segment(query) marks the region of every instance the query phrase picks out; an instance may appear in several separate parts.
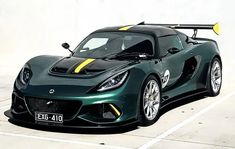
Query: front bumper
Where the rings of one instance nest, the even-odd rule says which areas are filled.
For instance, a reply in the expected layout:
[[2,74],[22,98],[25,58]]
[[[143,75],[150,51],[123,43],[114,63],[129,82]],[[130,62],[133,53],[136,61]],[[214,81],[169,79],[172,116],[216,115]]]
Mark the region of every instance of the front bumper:
[[[110,98],[104,97],[103,99],[97,98],[99,99],[88,97],[91,99],[83,100],[71,100],[51,99],[32,97],[25,96],[23,93],[15,89],[12,95],[12,102],[11,109],[3,113],[13,121],[37,126],[65,127],[68,128],[113,128],[117,127],[130,125],[138,123],[136,116],[136,112],[133,111],[132,113],[128,112],[131,108],[127,109],[128,103],[124,104],[122,101],[114,100],[121,97],[114,97]],[[36,121],[34,113],[36,111],[52,113],[64,113],[64,121],[62,124],[47,122]],[[53,105],[48,107],[46,104],[49,100],[55,102],[54,107]],[[63,105],[61,107],[61,101]]]

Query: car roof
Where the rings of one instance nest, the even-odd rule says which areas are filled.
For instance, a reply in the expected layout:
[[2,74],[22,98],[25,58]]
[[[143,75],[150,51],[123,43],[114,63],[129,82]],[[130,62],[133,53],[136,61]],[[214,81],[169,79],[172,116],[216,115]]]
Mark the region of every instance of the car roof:
[[99,32],[134,32],[138,33],[153,34],[157,37],[167,36],[172,35],[177,35],[176,31],[173,29],[167,27],[155,25],[125,25],[127,26],[122,26],[108,27],[100,29],[95,31],[94,33]]

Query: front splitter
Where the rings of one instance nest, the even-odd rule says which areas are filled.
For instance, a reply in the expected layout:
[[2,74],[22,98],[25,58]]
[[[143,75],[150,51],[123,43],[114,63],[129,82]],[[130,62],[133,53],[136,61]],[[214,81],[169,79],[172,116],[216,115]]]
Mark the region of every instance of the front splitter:
[[[10,122],[16,125],[23,126],[21,127],[26,127],[36,129],[54,131],[63,131],[63,132],[68,130],[69,132],[76,129],[80,130],[95,129],[105,129],[105,130],[109,129],[110,131],[115,130],[121,130],[127,128],[127,129],[132,128],[136,128],[138,123],[138,120],[132,120],[124,122],[117,123],[114,125],[93,125],[85,124],[85,123],[81,121],[77,121],[67,122],[63,124],[58,124],[60,125],[55,124],[35,122],[35,120],[31,118],[27,118],[27,114],[26,116],[18,116],[20,115],[15,116],[10,110],[8,110],[4,112],[4,115],[8,117]],[[120,129],[115,129],[115,128],[119,128]],[[107,133],[109,133],[108,131]]]

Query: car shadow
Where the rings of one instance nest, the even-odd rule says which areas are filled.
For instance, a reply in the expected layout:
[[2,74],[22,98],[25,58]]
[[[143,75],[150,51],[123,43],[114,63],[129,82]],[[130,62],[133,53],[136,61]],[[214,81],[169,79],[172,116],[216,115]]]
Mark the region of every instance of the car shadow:
[[[141,129],[142,126],[140,127],[136,124],[131,125],[123,127],[109,128],[69,128],[57,127],[53,127],[33,125],[12,121],[14,120],[9,119],[8,121],[13,124],[23,127],[27,127],[27,128],[40,130],[45,131],[64,133],[79,134],[119,134],[124,133],[138,129]],[[193,96],[186,98],[185,98],[182,100],[175,101],[169,104],[168,104],[161,109],[159,115],[158,119],[159,118],[167,112],[172,110],[178,107],[200,100],[204,99],[206,97],[204,94],[200,94],[202,95]]]
[[201,93],[203,94],[198,94],[194,96],[189,97],[179,100],[177,100],[177,99],[170,103],[166,105],[160,110],[159,117],[160,117],[165,114],[165,113],[174,109],[181,106],[191,103],[196,101],[201,100],[207,97],[206,95],[205,97],[205,93]]
[[9,119],[8,120],[9,122],[15,125],[32,129],[34,129],[43,131],[47,131],[61,133],[81,134],[118,134],[123,133],[137,129],[137,125],[129,125],[124,127],[106,128],[88,128],[90,127],[84,128],[73,128],[61,127],[57,127],[42,125],[34,125],[20,122]]

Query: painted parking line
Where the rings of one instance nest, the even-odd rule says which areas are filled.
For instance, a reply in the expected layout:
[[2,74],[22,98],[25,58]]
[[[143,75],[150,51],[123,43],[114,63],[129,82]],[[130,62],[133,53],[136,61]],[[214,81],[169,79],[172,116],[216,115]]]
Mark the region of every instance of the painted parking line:
[[10,98],[6,98],[4,99],[0,99],[0,102],[2,102],[12,99]]
[[47,141],[51,141],[65,143],[79,144],[82,145],[91,146],[95,148],[96,147],[104,148],[104,147],[112,149],[131,149],[129,148],[118,146],[104,145],[92,143],[80,141],[76,141],[63,139],[52,138],[46,137],[42,137],[30,135],[18,134],[14,133],[0,132],[0,135],[8,136],[17,137],[32,139]]
[[200,116],[213,108],[227,99],[232,96],[235,95],[235,92],[233,92],[225,96],[224,97],[219,99],[215,102],[211,104],[207,107],[195,114],[189,118],[185,120],[171,128],[166,131],[160,135],[154,138],[148,142],[139,147],[138,149],[146,149],[157,143],[163,139],[176,131],[186,125],[194,120]]
[[0,109],[1,111],[1,109],[10,108],[10,105],[4,105],[6,106],[1,106]]
[[1,99],[0,102],[3,102],[11,99],[12,98],[9,98],[5,99]]

